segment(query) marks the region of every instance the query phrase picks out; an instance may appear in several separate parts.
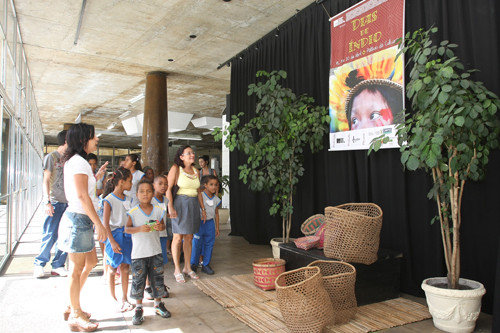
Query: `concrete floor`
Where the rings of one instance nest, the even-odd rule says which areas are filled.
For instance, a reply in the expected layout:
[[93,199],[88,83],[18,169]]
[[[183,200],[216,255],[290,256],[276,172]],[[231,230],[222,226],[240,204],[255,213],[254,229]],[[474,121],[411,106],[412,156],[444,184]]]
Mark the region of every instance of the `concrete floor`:
[[[102,278],[102,265],[97,266],[89,278],[82,293],[82,307],[87,311],[92,313],[92,317],[100,322],[99,330],[118,332],[161,332],[184,333],[193,332],[197,333],[222,332],[254,332],[252,329],[233,317],[218,304],[203,293],[189,280],[184,284],[176,283],[173,277],[173,265],[166,264],[165,282],[170,288],[170,298],[165,300],[166,306],[172,314],[171,318],[163,319],[155,315],[153,309],[153,301],[145,301],[145,322],[140,326],[133,326],[131,322],[133,312],[121,313],[109,296],[109,292]],[[39,249],[41,226],[44,218],[43,213],[38,212],[23,236],[14,256],[0,279],[0,332],[69,332],[67,325],[62,319],[62,313],[67,295],[67,283],[65,278],[50,276],[50,269],[46,266],[46,278],[36,279],[32,278],[33,260]],[[270,245],[251,245],[241,237],[228,236],[230,227],[228,223],[221,223],[221,236],[217,239],[211,266],[216,272],[216,276],[251,273],[253,259],[272,256]],[[431,319],[390,329],[385,331],[406,333],[415,332],[442,332],[434,328]],[[478,321],[475,332],[491,332],[492,317],[482,313]],[[221,222],[226,222],[228,214],[227,210],[221,210]],[[425,300],[404,295],[403,296],[423,303]],[[121,285],[116,285],[117,296],[121,295]],[[209,277],[201,274],[202,280]]]

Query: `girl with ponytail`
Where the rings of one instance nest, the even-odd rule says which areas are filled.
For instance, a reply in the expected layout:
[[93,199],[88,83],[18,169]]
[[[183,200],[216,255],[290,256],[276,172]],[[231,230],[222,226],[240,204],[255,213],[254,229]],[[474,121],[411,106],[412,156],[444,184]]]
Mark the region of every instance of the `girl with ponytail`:
[[113,173],[113,177],[105,184],[103,195],[103,222],[107,233],[106,248],[106,263],[108,266],[108,277],[107,279],[111,295],[117,301],[115,291],[115,275],[119,266],[121,272],[122,298],[120,306],[122,312],[133,310],[134,306],[128,301],[129,268],[131,263],[132,240],[129,234],[124,233],[124,228],[128,219],[127,212],[130,208],[130,200],[123,192],[128,191],[132,188],[132,177],[131,172],[127,169],[121,167]]

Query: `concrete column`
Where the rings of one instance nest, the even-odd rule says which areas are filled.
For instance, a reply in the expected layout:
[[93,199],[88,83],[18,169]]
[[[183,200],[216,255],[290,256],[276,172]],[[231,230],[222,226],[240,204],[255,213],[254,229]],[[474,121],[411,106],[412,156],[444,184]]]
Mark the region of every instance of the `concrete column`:
[[156,175],[164,171],[168,171],[169,162],[168,159],[168,114],[167,99],[166,72],[151,72],[147,74],[146,80],[145,101],[142,141],[142,165],[152,167]]

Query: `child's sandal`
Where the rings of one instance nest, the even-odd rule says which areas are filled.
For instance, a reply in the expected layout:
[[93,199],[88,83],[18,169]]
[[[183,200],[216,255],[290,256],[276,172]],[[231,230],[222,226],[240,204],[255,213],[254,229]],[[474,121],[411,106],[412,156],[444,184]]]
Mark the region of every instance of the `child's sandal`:
[[176,280],[176,282],[180,283],[184,283],[186,282],[184,278],[184,274],[182,273],[175,274],[174,272],[174,276]]

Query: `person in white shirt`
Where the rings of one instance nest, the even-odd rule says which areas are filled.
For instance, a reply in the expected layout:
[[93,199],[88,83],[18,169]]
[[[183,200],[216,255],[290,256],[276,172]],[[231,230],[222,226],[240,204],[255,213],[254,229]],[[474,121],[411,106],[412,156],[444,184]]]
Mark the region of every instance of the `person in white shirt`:
[[[63,156],[64,166],[64,185],[68,206],[59,226],[60,249],[67,252],[70,261],[69,290],[70,307],[64,312],[64,318],[68,320],[71,331],[94,331],[99,327],[97,323],[89,321],[90,315],[82,310],[80,304],[80,294],[84,284],[91,270],[97,263],[94,240],[94,228],[99,242],[106,239],[106,231],[97,213],[96,180],[89,164],[86,159],[86,155],[96,150],[99,139],[95,134],[94,126],[82,123],[71,125],[67,133],[66,139],[67,143],[67,150]],[[107,161],[96,174],[99,179],[105,171]]]

